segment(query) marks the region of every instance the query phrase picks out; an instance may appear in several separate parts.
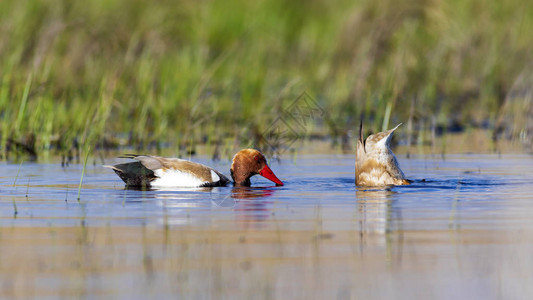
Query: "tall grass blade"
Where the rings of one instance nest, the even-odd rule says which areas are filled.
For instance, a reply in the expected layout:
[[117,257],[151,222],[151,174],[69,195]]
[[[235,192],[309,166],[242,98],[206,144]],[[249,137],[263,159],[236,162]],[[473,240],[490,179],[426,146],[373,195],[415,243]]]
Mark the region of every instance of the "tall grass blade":
[[88,157],[90,153],[91,148],[89,145],[87,148],[85,157],[83,167],[82,172],[78,189],[77,201],[80,202],[80,197],[82,184],[86,167],[88,161]]
[[23,118],[24,120],[26,109],[27,103],[29,95],[30,88],[32,83],[33,74],[31,72],[27,79],[24,89],[19,109],[15,125],[15,130],[19,131]]

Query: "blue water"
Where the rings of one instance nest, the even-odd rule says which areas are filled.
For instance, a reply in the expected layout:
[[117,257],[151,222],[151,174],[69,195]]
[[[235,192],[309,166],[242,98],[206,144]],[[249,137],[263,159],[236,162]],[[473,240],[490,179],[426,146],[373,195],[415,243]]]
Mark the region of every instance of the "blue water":
[[[404,173],[413,181],[412,185],[381,188],[356,188],[354,184],[354,164],[352,155],[310,155],[299,157],[297,161],[285,160],[270,162],[272,169],[286,184],[282,187],[272,186],[271,182],[259,176],[252,177],[252,188],[225,187],[198,189],[174,189],[141,191],[124,189],[124,184],[112,171],[99,165],[88,165],[78,202],[78,186],[82,169],[81,165],[72,165],[64,168],[57,164],[24,163],[20,165],[3,163],[3,175],[0,179],[0,209],[1,225],[50,226],[70,226],[82,223],[91,225],[114,224],[135,226],[148,224],[178,226],[191,223],[208,226],[215,219],[224,220],[239,215],[244,219],[266,220],[275,214],[277,220],[310,219],[316,218],[316,211],[318,207],[340,223],[335,225],[342,229],[342,220],[354,219],[354,213],[359,207],[367,205],[365,201],[378,201],[392,212],[387,230],[395,230],[399,221],[405,229],[433,229],[459,225],[471,227],[492,228],[496,226],[514,226],[518,222],[514,217],[521,214],[523,209],[533,208],[531,204],[530,186],[533,181],[533,159],[526,155],[448,155],[444,159],[440,156],[399,157]],[[210,165],[228,175],[229,161],[215,163],[199,158],[199,162]],[[117,162],[113,159],[105,163]]]
[[[354,155],[304,155],[295,160],[270,161],[270,167],[286,185],[278,187],[258,176],[253,177],[251,188],[224,187],[207,189],[125,190],[123,182],[110,170],[94,164],[88,165],[78,202],[78,189],[82,167],[76,164],[63,168],[58,164],[2,164],[0,180],[0,249],[4,258],[0,263],[3,277],[0,297],[100,298],[105,297],[130,299],[163,298],[201,299],[238,298],[249,299],[527,299],[533,292],[533,282],[531,278],[533,242],[533,158],[528,155],[463,155],[398,157],[404,173],[413,181],[412,185],[381,188],[354,187]],[[214,167],[228,175],[229,161],[213,162],[200,158],[194,160]],[[110,159],[106,165],[119,161]]]

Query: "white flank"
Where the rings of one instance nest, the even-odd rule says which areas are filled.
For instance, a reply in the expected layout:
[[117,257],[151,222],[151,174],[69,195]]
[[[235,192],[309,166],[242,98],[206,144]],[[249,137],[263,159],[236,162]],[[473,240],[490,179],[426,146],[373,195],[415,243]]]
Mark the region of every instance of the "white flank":
[[216,182],[220,181],[220,178],[218,174],[212,170],[210,170],[212,179],[212,182]]
[[168,170],[158,169],[153,172],[158,178],[154,180],[149,184],[154,187],[198,187],[205,183],[205,181],[203,181],[199,178],[187,172],[176,170]]

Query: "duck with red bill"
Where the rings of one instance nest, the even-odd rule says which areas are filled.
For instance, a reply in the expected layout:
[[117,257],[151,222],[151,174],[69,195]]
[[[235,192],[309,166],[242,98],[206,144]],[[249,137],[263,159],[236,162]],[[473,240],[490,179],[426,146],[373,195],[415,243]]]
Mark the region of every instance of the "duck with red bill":
[[[129,187],[203,187],[224,186],[231,182],[229,179],[220,172],[205,165],[177,158],[169,158],[146,155],[127,155],[123,158],[130,158],[137,161],[120,164],[106,167],[112,168],[125,183]],[[265,157],[258,151],[254,149],[243,149],[234,156],[230,170],[235,186],[250,186],[250,177],[258,174],[274,182],[278,186],[282,186],[283,184],[268,166]]]

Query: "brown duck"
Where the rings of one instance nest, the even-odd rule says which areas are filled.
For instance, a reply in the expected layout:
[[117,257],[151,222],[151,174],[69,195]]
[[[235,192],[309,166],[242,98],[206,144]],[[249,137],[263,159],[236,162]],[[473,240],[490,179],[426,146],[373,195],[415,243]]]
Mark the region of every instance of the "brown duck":
[[356,154],[355,177],[356,185],[361,186],[405,185],[411,182],[406,179],[404,174],[400,168],[396,158],[390,147],[391,138],[393,133],[401,124],[398,125],[392,129],[374,134],[368,136],[366,140],[363,139],[363,126],[361,121],[360,127],[359,138],[357,143]]
[[[112,168],[123,181],[130,187],[203,187],[224,186],[231,182],[228,178],[218,171],[202,164],[196,163],[186,160],[175,158],[167,158],[155,156],[135,155],[126,155],[125,158],[135,159],[135,162],[125,163],[106,167]],[[258,174],[272,181],[280,186],[283,184],[276,176],[269,167],[264,156],[258,151],[254,149],[243,149],[236,154],[233,159],[230,171],[235,185],[250,186],[250,177]]]

